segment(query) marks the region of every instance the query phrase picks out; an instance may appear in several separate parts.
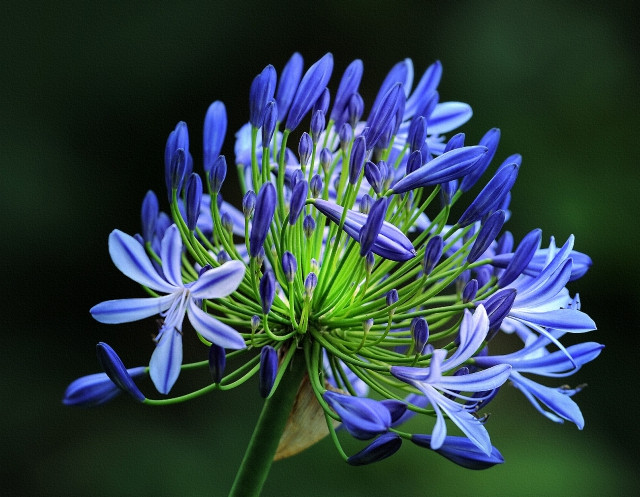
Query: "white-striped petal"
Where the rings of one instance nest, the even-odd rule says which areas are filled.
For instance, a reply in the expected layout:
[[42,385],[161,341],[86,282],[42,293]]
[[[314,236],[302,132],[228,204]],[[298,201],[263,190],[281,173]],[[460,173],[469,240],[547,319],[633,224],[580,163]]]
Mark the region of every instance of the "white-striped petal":
[[162,268],[164,275],[168,282],[177,287],[183,286],[181,270],[182,240],[177,226],[173,224],[166,230],[161,243],[161,252]]
[[164,330],[152,355],[149,366],[149,370],[150,376],[157,390],[163,394],[168,394],[178,377],[180,372],[182,361],[182,336],[175,328]]
[[135,281],[154,290],[166,293],[172,293],[176,289],[162,278],[154,268],[143,246],[134,238],[118,230],[114,230],[109,237],[109,252],[116,267],[125,275]]
[[228,296],[236,290],[242,281],[245,271],[245,266],[242,262],[235,260],[227,262],[220,267],[208,270],[198,278],[189,289],[191,294],[197,298],[203,299],[222,298]]
[[437,104],[429,118],[427,127],[429,135],[437,135],[446,133],[457,128],[467,122],[472,117],[472,109],[468,104],[461,102],[446,102]]
[[228,349],[245,349],[246,345],[241,335],[235,330],[229,326],[219,321],[199,308],[192,300],[190,300],[187,314],[189,319],[195,330],[207,340],[221,347]]
[[174,293],[166,296],[160,297],[121,299],[105,301],[91,308],[90,312],[95,319],[102,323],[115,324],[135,321],[159,314],[169,308],[175,296]]

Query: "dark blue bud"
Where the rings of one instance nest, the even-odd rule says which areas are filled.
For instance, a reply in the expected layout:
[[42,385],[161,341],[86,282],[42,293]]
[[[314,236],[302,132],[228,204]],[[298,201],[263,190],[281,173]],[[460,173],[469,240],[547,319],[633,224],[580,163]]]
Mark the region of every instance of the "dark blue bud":
[[209,181],[211,190],[213,194],[218,194],[220,191],[226,177],[227,171],[227,166],[226,159],[224,155],[220,155],[213,163],[210,169],[209,174]]
[[406,174],[410,174],[418,169],[423,166],[422,154],[420,150],[415,150],[411,152],[407,160]]
[[380,102],[379,106],[373,109],[367,123],[369,129],[366,135],[368,149],[373,149],[382,136],[389,127],[396,128],[397,114],[401,105],[404,110],[405,95],[402,84],[398,83],[392,86],[384,96]]
[[347,463],[353,466],[360,466],[369,464],[380,461],[389,457],[398,451],[402,444],[402,438],[396,434],[391,432],[388,432],[381,435],[364,449],[348,458]]
[[455,179],[441,184],[441,198],[442,206],[450,205],[453,196],[458,188],[458,180]]
[[293,191],[297,183],[304,180],[304,176],[303,172],[299,169],[295,169],[297,170],[294,170],[290,177],[289,181],[290,185],[289,185],[291,190]]
[[311,137],[307,132],[303,132],[300,139],[299,144],[298,150],[300,162],[301,166],[306,166],[310,160],[313,150],[313,141]]
[[511,288],[501,290],[495,293],[485,301],[484,305],[489,321],[489,328],[491,337],[487,336],[487,340],[493,337],[500,327],[504,319],[509,313],[512,307],[517,294],[516,289]]
[[182,188],[182,185],[187,169],[185,152],[182,148],[175,151],[170,169],[169,184],[169,189],[168,189],[170,201],[172,200],[171,192],[176,189],[178,197]]
[[422,116],[412,119],[409,129],[407,141],[409,145],[411,151],[415,151],[420,150],[422,146],[425,142],[427,137],[427,121],[425,117]]
[[507,211],[511,201],[511,192],[507,192],[507,193],[504,197],[503,202],[498,205],[498,209],[502,210],[506,212]]
[[259,328],[261,323],[261,318],[257,315],[253,315],[251,319],[251,329],[254,334]]
[[[503,463],[504,459],[498,450],[492,446],[491,453],[487,455],[484,451],[476,446],[471,440],[466,437],[454,436],[447,436],[444,441],[441,447],[434,451],[458,465],[465,468],[475,470],[480,470],[489,468],[497,464]],[[411,438],[412,442],[421,447],[431,449],[431,445],[432,435],[413,434]]]
[[425,276],[428,276],[432,271],[439,261],[442,255],[443,245],[443,239],[439,234],[430,238],[429,239],[426,244],[422,267]]
[[242,208],[245,219],[250,219],[253,214],[255,208],[256,202],[256,197],[255,193],[250,189],[243,197],[242,204]]
[[192,173],[187,182],[186,189],[186,223],[189,230],[191,231],[195,230],[199,215],[203,191],[202,181],[197,173]]
[[262,148],[269,148],[272,139],[274,134],[278,117],[278,107],[275,100],[271,99],[266,105],[264,109],[261,123],[262,129]]
[[282,268],[286,278],[289,283],[293,282],[297,271],[297,262],[295,257],[290,251],[285,251],[282,257]]
[[271,224],[274,215],[276,204],[276,193],[275,188],[271,182],[263,184],[258,194],[256,202],[255,212],[250,234],[250,257],[256,257],[260,249],[262,248]]
[[261,303],[263,314],[268,314],[272,306],[275,295],[275,277],[273,271],[269,269],[265,272],[260,281],[259,286],[259,292],[261,300]]
[[332,155],[331,151],[327,148],[322,148],[319,155],[319,162],[321,167],[325,173],[329,172],[332,161]]
[[311,180],[310,185],[311,194],[313,198],[315,198],[319,197],[322,191],[323,185],[322,179],[321,178],[319,174],[314,174]]
[[498,240],[495,252],[495,255],[498,255],[506,253],[510,253],[512,250],[514,245],[514,241],[512,233],[508,231],[505,231]]
[[209,350],[209,369],[212,379],[213,383],[220,383],[223,377],[226,364],[226,353],[224,348],[212,343]]
[[276,93],[276,100],[278,104],[278,108],[279,114],[278,121],[283,121],[288,111],[302,76],[303,68],[303,59],[301,55],[296,52],[291,57],[285,66],[281,74]]
[[502,228],[505,221],[505,212],[499,209],[489,216],[482,226],[475,241],[472,246],[467,257],[467,261],[471,263],[475,262],[489,247],[498,235]]
[[421,355],[428,341],[429,335],[429,330],[427,321],[423,318],[413,318],[411,325],[411,332],[414,343],[414,352]]
[[365,177],[371,186],[377,194],[380,194],[382,190],[382,182],[383,184],[382,176],[378,167],[376,164],[370,161],[366,161],[364,168]]
[[232,233],[233,229],[233,222],[231,217],[227,212],[223,212],[220,218],[222,227],[227,231],[227,232]]
[[463,303],[467,303],[472,301],[476,296],[478,289],[478,280],[474,279],[470,279],[465,286],[462,292],[462,299]]
[[303,230],[307,239],[309,239],[312,235],[315,229],[316,225],[314,218],[310,215],[306,215],[303,220]]
[[[104,373],[96,373],[79,378],[73,381],[66,389],[63,397],[62,404],[69,406],[92,407],[108,402],[123,391]],[[138,377],[146,374],[146,367],[129,368],[127,371],[132,378]]]
[[363,73],[363,62],[357,58],[347,67],[342,77],[335,96],[335,99],[330,118],[335,121],[337,127],[341,126],[348,112],[349,101],[352,95],[357,92]]
[[476,167],[462,179],[460,187],[463,192],[465,192],[471,189],[486,170],[495,155],[500,139],[500,130],[497,128],[493,128],[486,133],[480,141],[479,145],[487,146],[488,152],[476,163]]
[[360,94],[356,92],[357,93],[352,94],[349,100],[347,108],[347,116],[348,122],[353,129],[355,129],[362,116],[364,112],[364,101]]
[[320,109],[312,115],[310,127],[310,132],[313,142],[317,143],[321,133],[325,128],[326,122],[325,115]]
[[461,273],[458,276],[455,281],[456,287],[456,293],[460,293],[470,279],[470,271],[466,270]]
[[399,296],[397,290],[395,289],[391,289],[393,290],[388,291],[386,295],[386,303],[389,307],[393,305],[399,300]]
[[540,229],[534,229],[525,236],[517,247],[511,260],[499,278],[497,283],[499,288],[503,288],[507,286],[520,276],[526,268],[540,245],[542,233]]
[[360,249],[360,255],[364,256],[370,251],[382,228],[388,206],[388,202],[386,196],[375,201],[367,217],[367,219],[360,231],[359,237]]
[[250,112],[250,116],[249,120],[252,126],[256,128],[261,127],[264,113],[264,109],[267,104],[273,97],[276,84],[276,71],[272,65],[267,65],[262,72],[254,78],[250,88],[250,98],[249,102]]
[[141,214],[142,235],[144,242],[151,242],[154,236],[156,227],[156,223],[159,213],[159,206],[157,197],[154,192],[150,190],[145,196],[142,203]]
[[359,177],[364,163],[366,151],[366,142],[365,137],[361,135],[356,138],[353,143],[349,160],[349,183],[353,185],[357,183]]
[[317,276],[314,272],[310,272],[305,279],[304,285],[305,289],[305,293],[307,298],[311,298],[316,287],[318,282]]
[[500,206],[505,196],[513,186],[517,178],[519,166],[515,164],[510,164],[499,169],[493,177],[467,208],[460,218],[457,223],[460,227],[464,227],[481,219],[495,210]]
[[490,281],[492,274],[492,270],[487,267],[481,267],[475,269],[475,273],[479,288],[483,287]]
[[393,166],[389,165],[384,161],[378,161],[378,168],[380,169],[381,175],[383,179],[383,190],[387,190],[395,180],[396,176],[396,170]]
[[294,186],[290,202],[289,221],[290,225],[294,225],[300,215],[305,204],[307,197],[308,188],[308,184],[306,180],[300,180]]
[[[165,179],[170,203],[171,201],[172,177],[173,168],[176,158],[176,154],[179,149],[181,149],[183,155],[182,162],[186,162],[186,157],[189,156],[189,137],[186,123],[181,121],[176,126],[174,130],[170,133],[166,143],[164,160],[165,162]],[[188,165],[184,164],[181,167],[185,168],[185,172]]]
[[311,66],[302,78],[294,97],[289,112],[286,123],[286,129],[293,130],[299,125],[303,118],[309,111],[320,96],[326,87],[331,75],[333,67],[333,58],[330,52],[328,53]]
[[[432,113],[439,101],[439,95],[437,91],[433,90],[428,93],[419,108],[417,108],[415,115],[427,117],[427,123]],[[411,106],[411,98],[406,105]]]
[[446,145],[443,153],[445,153],[455,149],[460,148],[464,146],[465,137],[465,133],[458,133],[450,138]]
[[322,111],[323,115],[327,114],[330,101],[330,93],[328,88],[325,88],[314,105],[312,109],[312,114],[315,114],[318,110]]
[[370,211],[371,207],[373,203],[373,198],[367,194],[364,194],[361,198],[359,204],[359,208],[360,212],[364,214],[368,214]]
[[348,149],[350,143],[353,137],[353,129],[350,124],[345,122],[339,129],[339,133],[340,147],[344,154]]
[[371,273],[374,267],[375,263],[375,258],[372,251],[371,253],[371,251],[366,254],[365,259],[365,266],[367,273]]
[[422,167],[405,176],[396,183],[393,188],[393,193],[402,193],[417,188],[439,184],[462,177],[466,174],[474,167],[475,163],[481,156],[487,152],[487,148],[480,146],[470,146],[452,150],[437,157],[428,162]]
[[262,346],[260,357],[259,378],[259,391],[262,398],[267,398],[271,392],[277,375],[278,367],[278,359],[277,352],[271,345]]
[[264,247],[261,247],[258,252],[259,253],[255,256],[256,264],[257,268],[261,268],[263,264],[265,256],[265,252]]
[[409,58],[395,64],[386,76],[380,87],[373,104],[372,109],[372,113],[381,106],[385,96],[392,87],[397,84],[406,85],[408,89],[412,83],[413,73],[412,63]]
[[96,345],[98,361],[111,381],[119,387],[122,391],[126,392],[139,402],[143,402],[145,398],[136,385],[129,372],[125,367],[121,360],[113,349],[105,343],[101,342]]
[[225,107],[223,103],[219,101],[215,101],[209,107],[206,114],[204,123],[203,134],[204,169],[207,174],[211,166],[220,153],[224,140],[227,128],[227,116]]
[[231,258],[225,250],[220,250],[216,258],[218,262],[218,263],[223,264],[231,260]]

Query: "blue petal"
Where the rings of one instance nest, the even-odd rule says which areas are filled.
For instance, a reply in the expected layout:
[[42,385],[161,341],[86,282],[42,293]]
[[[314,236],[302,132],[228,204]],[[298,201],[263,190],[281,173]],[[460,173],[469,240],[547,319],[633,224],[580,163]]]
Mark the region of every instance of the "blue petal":
[[559,416],[572,422],[581,430],[584,426],[584,419],[578,406],[567,394],[562,392],[560,389],[547,387],[539,384],[514,372],[512,375],[512,382],[516,387],[524,392],[528,392]]
[[455,391],[478,392],[492,390],[502,385],[508,379],[512,369],[509,364],[499,364],[488,369],[473,373],[457,376],[443,376],[438,380],[431,383],[434,387]]
[[[404,117],[405,120],[409,119],[414,116],[417,111],[424,105],[424,99],[434,91],[436,90],[441,78],[442,72],[442,66],[439,60],[437,61],[427,68],[411,95],[407,100],[405,108]],[[428,118],[430,116],[423,116]]]
[[512,309],[508,316],[526,323],[533,323],[540,326],[571,332],[578,333],[591,331],[596,329],[595,323],[586,313],[573,309],[560,309],[544,312],[525,312],[520,310]]
[[149,259],[142,245],[132,237],[118,230],[114,230],[109,237],[109,252],[116,267],[125,275],[135,281],[154,290],[167,293],[171,293],[175,291],[175,287],[164,281],[154,268]]
[[379,434],[387,431],[391,423],[391,418],[390,411],[381,403],[372,399],[356,397],[335,392],[329,391],[325,391],[323,397],[329,405],[340,417],[343,424],[352,436],[359,439],[369,439]]
[[227,296],[234,292],[239,286],[245,274],[245,267],[243,263],[237,260],[233,260],[227,262],[218,268],[210,269],[200,276],[189,289],[192,295],[196,298],[205,299],[222,298]]
[[489,320],[484,307],[480,304],[472,315],[470,311],[465,310],[459,333],[460,344],[454,354],[448,359],[444,363],[446,370],[450,370],[463,363],[470,358],[477,352],[487,335],[489,328]]
[[152,355],[149,366],[149,370],[150,376],[157,390],[163,394],[168,394],[178,377],[180,372],[182,361],[182,334],[174,328],[164,330]]
[[174,223],[166,231],[161,243],[161,251],[162,269],[165,277],[168,282],[177,287],[183,287],[181,272],[182,239],[177,227]]
[[135,321],[159,314],[169,308],[176,297],[175,293],[161,297],[139,298],[111,300],[100,303],[90,309],[93,318],[102,323],[113,324]]
[[467,122],[472,117],[472,109],[468,104],[460,102],[445,102],[438,104],[428,118],[428,129],[429,135],[435,135],[447,133],[452,130],[457,128]]
[[229,326],[219,321],[212,316],[201,310],[191,299],[189,302],[188,312],[187,312],[189,320],[197,332],[210,342],[227,349],[245,349],[246,345],[241,335],[235,330]]

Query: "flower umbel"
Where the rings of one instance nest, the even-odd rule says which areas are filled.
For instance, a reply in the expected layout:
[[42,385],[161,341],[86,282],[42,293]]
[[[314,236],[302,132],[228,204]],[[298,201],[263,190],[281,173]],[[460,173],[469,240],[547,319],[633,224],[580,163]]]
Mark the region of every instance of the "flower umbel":
[[[484,409],[509,379],[543,415],[555,422],[570,420],[581,429],[585,421],[573,397],[581,388],[543,386],[525,375],[568,376],[599,355],[603,345],[590,341],[565,347],[560,341],[565,333],[586,333],[596,326],[565,286],[584,275],[591,264],[589,257],[573,249],[573,236],[558,250],[552,237],[548,248],[541,249],[542,230],[532,230],[515,248],[510,232],[500,233],[510,218],[509,201],[522,161],[516,153],[492,168],[492,159],[499,156],[500,129],[491,129],[475,144],[465,144],[464,133],[447,136],[471,118],[471,106],[460,102],[440,102],[437,90],[443,68],[438,61],[428,68],[412,90],[413,64],[408,58],[390,69],[370,110],[358,92],[364,66],[359,59],[349,65],[339,83],[332,107],[328,88],[334,61],[329,53],[305,70],[301,55],[293,54],[279,80],[276,69],[269,64],[251,84],[249,122],[236,134],[235,163],[243,199],[240,209],[222,200],[221,191],[228,179],[226,158],[220,154],[227,129],[226,107],[215,101],[206,113],[204,128],[204,161],[200,173],[194,171],[186,123],[179,123],[169,137],[165,152],[165,180],[168,190],[168,213],[161,212],[157,195],[147,192],[142,207],[142,235],[131,236],[115,229],[109,236],[109,253],[119,271],[142,286],[148,297],[104,301],[90,309],[98,322],[116,324],[160,316],[160,325],[148,368],[126,369],[114,351],[102,342],[97,349],[106,374],[85,376],[69,385],[63,402],[72,405],[96,405],[111,399],[122,389],[141,402],[153,405],[176,403],[215,390],[227,390],[250,380],[256,383],[269,413],[286,399],[297,397],[293,412],[305,417],[313,442],[328,432],[340,455],[351,465],[369,464],[392,456],[407,439],[469,469],[484,469],[505,461],[490,439]],[[186,396],[167,397],[183,369],[208,368],[213,382]],[[195,339],[183,326],[185,314],[203,346],[201,362],[183,364],[182,341]],[[493,355],[494,344],[513,332],[521,340],[518,350]],[[354,455],[346,455],[339,440],[347,434],[369,443]],[[161,398],[141,393],[133,379],[148,372]],[[399,425],[415,415],[422,417],[421,434],[404,433]],[[462,430],[463,437],[448,434],[449,421]],[[277,438],[265,455],[270,463],[277,446]],[[244,491],[237,479],[231,494]],[[281,427],[270,436],[280,438]]]

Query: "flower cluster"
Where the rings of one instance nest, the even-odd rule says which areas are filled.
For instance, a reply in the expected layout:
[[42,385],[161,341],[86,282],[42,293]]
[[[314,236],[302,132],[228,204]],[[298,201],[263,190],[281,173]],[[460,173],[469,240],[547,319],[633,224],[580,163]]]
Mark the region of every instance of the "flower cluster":
[[[532,230],[518,244],[503,226],[510,217],[510,194],[522,162],[517,153],[494,165],[501,131],[491,128],[475,145],[466,145],[464,132],[447,136],[472,117],[470,106],[460,102],[440,102],[437,88],[443,71],[439,62],[429,66],[413,89],[413,66],[409,58],[392,67],[368,111],[358,91],[363,72],[363,62],[356,60],[346,68],[332,99],[327,87],[333,70],[333,55],[327,54],[304,71],[302,56],[294,53],[278,79],[273,65],[267,66],[251,84],[249,122],[236,133],[235,165],[244,196],[240,210],[221,198],[228,168],[225,156],[220,154],[228,127],[225,105],[214,101],[204,120],[204,162],[200,173],[194,171],[186,123],[180,122],[169,136],[164,154],[169,211],[161,213],[157,196],[149,191],[142,204],[142,233],[132,236],[115,229],[109,237],[109,253],[118,270],[141,285],[148,297],[104,301],[90,309],[94,318],[101,323],[124,323],[158,315],[162,318],[149,366],[127,369],[111,347],[100,342],[97,355],[105,373],[83,377],[69,385],[63,401],[71,405],[96,405],[111,399],[122,389],[144,404],[175,403],[210,391],[230,389],[256,376],[260,396],[270,398],[295,363],[306,365],[299,397],[306,388],[340,454],[353,466],[388,458],[407,439],[469,469],[483,469],[504,461],[490,440],[483,410],[507,381],[520,390],[536,409],[554,422],[570,421],[583,428],[583,417],[572,397],[580,388],[544,386],[539,377],[567,377],[598,356],[603,345],[590,341],[564,347],[562,335],[592,331],[596,326],[565,286],[585,274],[592,263],[588,256],[573,249],[573,236],[559,247],[552,238],[543,249],[541,230]],[[133,379],[148,374],[159,393],[168,395],[184,369],[210,368],[211,382],[192,394],[151,400],[140,391]],[[209,354],[200,362],[183,365],[182,348],[184,314]],[[359,440],[373,440],[351,457],[342,450],[337,426]],[[495,355],[493,345],[505,334],[514,334],[521,346],[512,353]],[[424,433],[405,433],[399,425],[419,414]],[[448,434],[452,422],[464,436]]]

